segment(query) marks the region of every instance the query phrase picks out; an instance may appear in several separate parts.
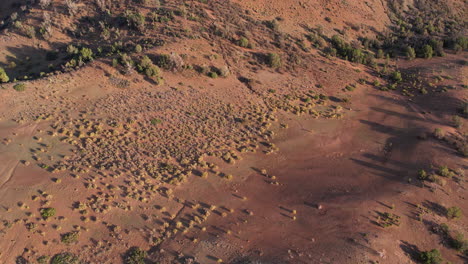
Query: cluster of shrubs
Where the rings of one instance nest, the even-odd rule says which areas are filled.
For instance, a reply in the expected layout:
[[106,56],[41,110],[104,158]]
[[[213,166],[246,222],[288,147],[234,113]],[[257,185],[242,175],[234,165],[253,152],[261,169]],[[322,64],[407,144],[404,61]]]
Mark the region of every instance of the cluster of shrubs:
[[69,61],[65,64],[65,68],[74,68],[83,66],[86,62],[90,62],[94,59],[94,55],[93,51],[89,48],[85,47],[76,47],[73,45],[69,45],[66,50],[68,55]]
[[332,56],[337,56],[341,58],[352,62],[364,64],[368,65],[372,65],[374,62],[374,57],[371,53],[363,51],[361,48],[354,47],[350,44],[346,42],[338,35],[334,35],[331,39],[331,47],[327,48],[327,53]]

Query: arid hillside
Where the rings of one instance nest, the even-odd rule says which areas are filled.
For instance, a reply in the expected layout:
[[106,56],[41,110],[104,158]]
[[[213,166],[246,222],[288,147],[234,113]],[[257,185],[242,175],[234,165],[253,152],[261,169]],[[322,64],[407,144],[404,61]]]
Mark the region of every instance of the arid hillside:
[[466,177],[468,146],[466,119],[468,115],[468,68],[467,7],[464,0],[366,1],[174,0],[9,0],[0,2],[0,263],[74,264],[257,263],[421,263],[468,263],[468,211]]

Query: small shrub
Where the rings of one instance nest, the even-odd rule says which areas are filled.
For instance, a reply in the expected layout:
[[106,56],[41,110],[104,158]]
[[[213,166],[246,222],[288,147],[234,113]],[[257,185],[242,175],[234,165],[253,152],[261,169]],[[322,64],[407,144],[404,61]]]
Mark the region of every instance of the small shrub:
[[440,128],[436,128],[433,133],[436,138],[438,139],[442,139],[444,138],[444,134],[445,134],[443,130]]
[[245,48],[249,47],[249,40],[247,38],[243,37],[241,37],[238,42],[238,45],[241,47]]
[[421,180],[426,180],[428,177],[427,172],[425,170],[421,169],[422,170],[419,170],[418,174],[418,178]]
[[278,54],[274,53],[269,53],[268,55],[267,62],[268,66],[272,68],[278,68],[280,67],[282,63],[281,62],[281,58]]
[[146,251],[143,250],[137,247],[132,247],[127,253],[125,259],[125,264],[143,264],[145,263],[145,259],[147,255]]
[[67,245],[74,243],[78,241],[79,233],[78,231],[74,231],[72,232],[66,233],[61,235],[61,242]]
[[20,91],[25,91],[26,89],[26,85],[23,83],[17,83],[19,84],[15,84],[13,87],[13,89],[15,89],[17,91],[22,92]]
[[4,69],[1,66],[0,68],[0,83],[5,83],[9,81],[9,77],[6,73]]
[[46,220],[51,217],[55,216],[56,212],[56,209],[54,208],[42,208],[40,211],[41,217],[45,220]]
[[137,53],[141,53],[143,49],[141,45],[140,46],[139,44],[135,46],[135,52]]
[[208,75],[210,78],[218,78],[218,74],[216,72],[212,71],[213,72],[209,72]]
[[383,50],[381,49],[379,49],[376,54],[376,58],[379,59],[385,58],[384,57],[385,55]]
[[455,114],[452,118],[452,122],[454,127],[457,128],[461,128],[463,124],[462,118],[460,116],[456,115]]
[[461,218],[462,214],[462,212],[460,208],[455,206],[447,209],[447,218],[452,219],[457,219]]
[[48,256],[43,255],[43,256],[38,257],[37,260],[38,264],[48,264],[50,257]]
[[396,71],[392,73],[391,78],[392,80],[396,82],[400,82],[404,80],[403,79],[401,73],[402,72]]
[[154,118],[150,120],[150,122],[152,125],[156,125],[162,123],[162,120],[155,118]]
[[447,177],[451,174],[450,169],[446,166],[441,166],[439,169],[439,174],[442,176]]
[[440,251],[436,249],[431,249],[433,250],[422,252],[420,254],[420,259],[423,264],[441,264],[443,261]]
[[50,264],[79,264],[80,262],[78,258],[73,254],[68,252],[64,252],[56,255],[52,257]]

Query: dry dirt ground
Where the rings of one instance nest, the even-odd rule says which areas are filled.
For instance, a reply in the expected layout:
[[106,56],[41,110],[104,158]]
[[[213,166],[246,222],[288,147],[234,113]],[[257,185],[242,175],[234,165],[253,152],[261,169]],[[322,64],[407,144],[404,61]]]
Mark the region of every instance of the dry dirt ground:
[[[276,70],[226,58],[227,54],[247,58],[251,49],[231,49],[223,42],[213,42],[202,38],[176,42],[146,51],[151,58],[162,53],[186,54],[185,63],[220,66],[228,64],[232,74],[224,78],[209,78],[190,70],[163,72],[164,84],[158,84],[134,71],[124,74],[113,66],[110,59],[97,59],[76,70],[27,81],[25,91],[15,91],[13,83],[3,84],[0,92],[0,263],[40,263],[38,258],[48,259],[66,251],[74,254],[84,263],[128,263],[129,249],[137,247],[147,252],[143,263],[419,263],[420,252],[438,248],[446,262],[467,263],[467,256],[450,247],[450,239],[441,229],[441,224],[448,224],[451,234],[468,232],[466,216],[454,220],[447,217],[447,209],[456,205],[466,215],[468,211],[465,171],[468,165],[460,147],[466,147],[466,125],[454,127],[452,118],[467,99],[468,54],[464,52],[431,59],[393,60],[390,65],[403,73],[405,81],[396,91],[382,91],[373,81],[387,82],[368,67],[336,58],[327,58],[314,51],[305,59],[308,66],[298,71],[282,68]],[[329,16],[332,22],[323,27],[329,32],[362,22],[370,33],[384,31],[389,21],[381,1],[355,2],[343,1],[287,1],[274,5],[273,1],[236,1],[262,20],[282,16],[281,31],[299,35],[301,22],[312,26]],[[6,65],[14,47],[27,42],[25,37],[7,33],[0,38],[2,65]],[[433,180],[421,180],[417,174],[423,168]],[[41,216],[46,208],[54,208],[56,213],[49,217]],[[440,175],[441,165],[449,168],[449,175]],[[309,15],[313,11],[309,21],[298,19]],[[439,128],[443,135],[433,133]],[[363,11],[358,17],[354,10]],[[37,55],[37,64],[43,55]]]

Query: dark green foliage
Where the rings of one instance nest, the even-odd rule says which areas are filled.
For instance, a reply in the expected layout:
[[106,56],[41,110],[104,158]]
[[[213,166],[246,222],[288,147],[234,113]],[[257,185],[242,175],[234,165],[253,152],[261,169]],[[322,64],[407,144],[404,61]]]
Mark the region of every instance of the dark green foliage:
[[147,255],[146,251],[143,250],[137,247],[132,247],[132,248],[128,250],[125,259],[125,264],[143,264],[145,263],[145,259]]
[[9,77],[6,73],[4,69],[1,66],[0,68],[0,83],[4,83],[9,81]]
[[54,208],[42,208],[40,211],[41,217],[45,220],[46,220],[51,217],[55,216],[56,212],[56,209]]
[[433,49],[431,45],[424,45],[421,50],[421,57],[428,59],[432,58],[434,53]]
[[[331,43],[333,47],[336,51],[336,55],[342,58],[352,62],[359,63],[371,64],[373,59],[370,55],[366,55],[362,50],[358,48],[354,48],[348,43],[347,43],[337,35],[334,35],[331,40]],[[333,52],[335,51],[333,50],[329,50]]]
[[68,252],[64,252],[56,255],[52,257],[50,264],[79,264],[80,262],[78,258],[73,254]]
[[267,63],[269,67],[273,68],[277,68],[281,66],[282,65],[281,58],[278,54],[274,53],[269,53],[267,57]]
[[441,264],[443,261],[440,251],[436,249],[431,249],[433,250],[422,252],[420,254],[420,259],[423,264]]
[[19,83],[17,84],[16,84],[12,87],[17,91],[25,91],[26,87],[27,86],[23,83]]

